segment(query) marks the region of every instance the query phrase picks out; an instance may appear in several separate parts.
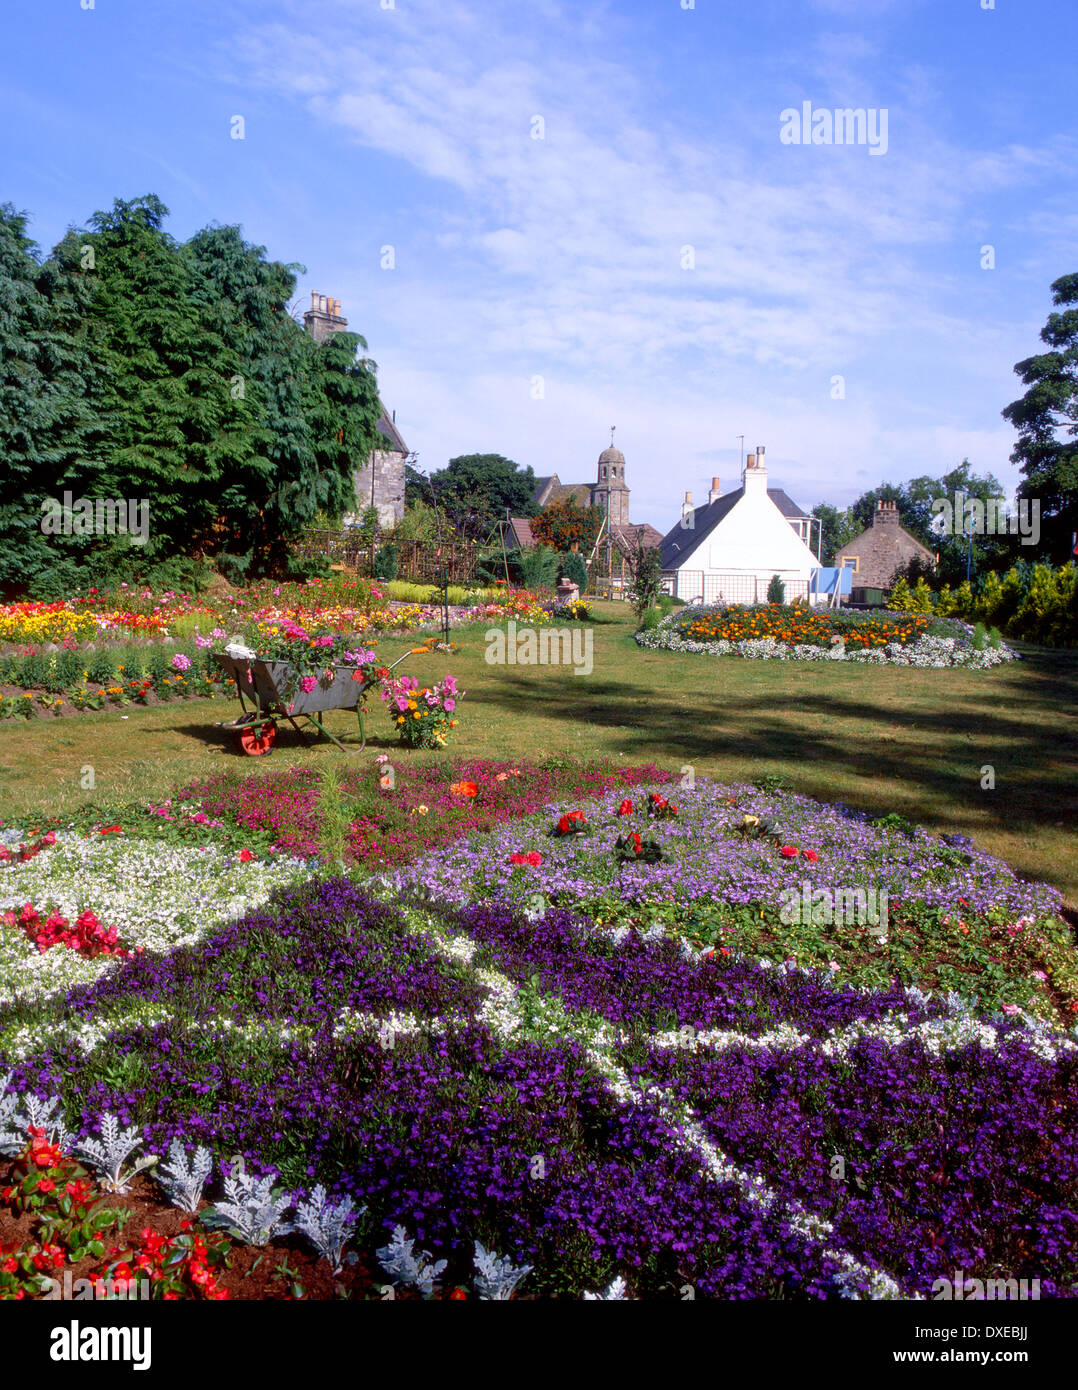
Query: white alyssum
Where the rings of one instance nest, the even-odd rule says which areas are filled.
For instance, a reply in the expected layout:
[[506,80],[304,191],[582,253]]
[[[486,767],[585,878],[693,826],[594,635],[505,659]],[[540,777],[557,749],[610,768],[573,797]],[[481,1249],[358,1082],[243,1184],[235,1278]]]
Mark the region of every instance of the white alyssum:
[[[86,909],[92,909],[105,926],[116,927],[123,945],[164,952],[199,940],[217,926],[251,913],[265,904],[274,889],[310,875],[304,860],[284,856],[267,863],[256,859],[246,862],[217,846],[191,847],[159,842],[58,831],[55,844],[27,862],[0,866],[0,912],[20,911],[27,901],[42,912],[56,908],[72,922]],[[20,929],[0,926],[0,1002],[45,998],[94,981],[115,964],[116,958],[102,957],[90,960],[61,945],[41,953]]]

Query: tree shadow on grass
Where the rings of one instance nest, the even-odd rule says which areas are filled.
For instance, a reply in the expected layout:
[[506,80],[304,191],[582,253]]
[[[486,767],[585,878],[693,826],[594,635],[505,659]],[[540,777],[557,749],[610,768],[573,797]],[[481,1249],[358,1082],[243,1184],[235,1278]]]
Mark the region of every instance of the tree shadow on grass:
[[[957,801],[956,777],[963,780],[980,816],[1010,830],[1076,824],[1073,789],[1078,761],[1078,736],[1062,722],[1045,728],[1046,698],[1042,690],[1018,679],[1006,683],[1014,699],[1001,703],[998,691],[964,703],[948,703],[942,690],[940,708],[890,703],[855,693],[771,690],[760,701],[732,700],[726,692],[693,690],[690,695],[653,689],[643,697],[639,686],[605,679],[578,680],[548,672],[540,682],[523,673],[503,672],[499,684],[474,691],[474,704],[538,719],[549,717],[553,705],[561,719],[618,731],[618,741],[626,755],[645,761],[680,764],[736,758],[748,777],[796,764],[807,770],[838,770],[842,781],[849,773],[880,785],[879,805],[888,806],[888,786],[899,785],[914,793],[934,792],[951,804]],[[928,806],[925,823],[959,827],[964,822]],[[981,768],[988,763],[994,768],[998,792],[981,791]],[[1058,692],[1061,713],[1066,692]]]

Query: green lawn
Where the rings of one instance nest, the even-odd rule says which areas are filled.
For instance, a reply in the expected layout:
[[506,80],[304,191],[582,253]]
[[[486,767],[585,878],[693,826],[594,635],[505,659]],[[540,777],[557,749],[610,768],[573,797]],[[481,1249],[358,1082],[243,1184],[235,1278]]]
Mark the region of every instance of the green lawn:
[[[559,752],[663,764],[730,781],[781,773],[796,790],[823,799],[843,799],[874,813],[894,811],[935,831],[964,832],[1025,875],[1057,884],[1078,911],[1078,862],[1074,841],[1078,782],[1078,655],[1029,649],[1027,659],[989,672],[931,671],[834,663],[759,662],[641,651],[632,640],[633,622],[623,604],[596,607],[593,672],[585,677],[566,667],[487,665],[483,627],[453,634],[461,649],[452,655],[417,656],[401,669],[432,680],[451,670],[465,691],[455,741],[446,753],[401,754],[416,757],[540,755]],[[234,700],[182,702],[110,713],[0,724],[0,819],[15,823],[26,811],[56,815],[93,796],[110,801],[164,795],[177,783],[211,771],[252,769],[211,726],[238,707]],[[318,767],[349,757],[327,743],[309,752],[283,732],[273,764],[312,760]],[[369,753],[397,749],[381,701],[371,702]],[[354,737],[355,716],[337,713],[327,722],[341,736]],[[381,644],[382,655],[393,658],[407,645],[397,638]],[[79,787],[85,765],[94,767],[95,792]],[[981,768],[994,767],[995,789],[981,790]]]

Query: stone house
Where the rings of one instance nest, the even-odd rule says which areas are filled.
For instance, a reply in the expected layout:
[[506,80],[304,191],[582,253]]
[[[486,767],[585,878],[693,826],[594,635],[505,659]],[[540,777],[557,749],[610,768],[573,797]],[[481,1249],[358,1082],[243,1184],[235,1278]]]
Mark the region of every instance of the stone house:
[[[381,413],[377,428],[385,441],[383,446],[374,450],[368,460],[357,463],[354,474],[356,503],[354,512],[345,513],[344,524],[358,524],[364,511],[373,504],[378,510],[380,526],[390,528],[401,520],[404,514],[405,484],[405,465],[410,453],[395,423],[395,411],[389,413],[379,398]],[[341,314],[340,300],[312,292],[312,306],[304,314],[304,327],[319,344],[333,333],[347,330],[348,322]]]
[[900,572],[915,558],[934,567],[936,556],[901,526],[897,502],[878,500],[871,526],[836,552],[835,565],[839,568],[851,568],[854,572],[853,587],[871,587],[889,590]]

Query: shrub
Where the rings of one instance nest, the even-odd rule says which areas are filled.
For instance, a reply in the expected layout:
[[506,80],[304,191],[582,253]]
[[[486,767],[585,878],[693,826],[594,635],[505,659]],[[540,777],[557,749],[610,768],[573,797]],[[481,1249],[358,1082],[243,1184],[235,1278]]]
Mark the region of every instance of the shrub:
[[373,577],[378,580],[391,581],[396,579],[398,572],[398,559],[396,546],[392,542],[388,542],[376,552],[372,571]]
[[777,573],[773,575],[768,585],[767,594],[767,602],[770,604],[784,604],[785,600],[785,584]]
[[588,582],[587,568],[583,559],[579,552],[568,551],[563,553],[558,557],[559,577],[567,577],[578,586],[581,594],[586,590]]

